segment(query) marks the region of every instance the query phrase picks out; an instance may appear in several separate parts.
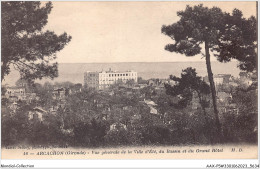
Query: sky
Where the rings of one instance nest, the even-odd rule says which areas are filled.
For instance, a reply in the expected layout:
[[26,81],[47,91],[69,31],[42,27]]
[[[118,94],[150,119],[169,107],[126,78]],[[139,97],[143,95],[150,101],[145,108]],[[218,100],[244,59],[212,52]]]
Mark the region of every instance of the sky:
[[[164,50],[165,45],[173,42],[169,37],[161,33],[161,29],[162,25],[169,25],[179,20],[177,15],[177,11],[184,10],[187,5],[197,5],[201,2],[59,2],[57,1],[53,3],[53,8],[49,17],[45,30],[51,30],[58,34],[65,32],[72,36],[71,42],[61,51],[57,53],[57,62],[62,63],[97,63],[120,62],[170,62],[193,61],[203,61],[202,56],[198,55],[193,57],[189,57]],[[234,8],[239,8],[247,19],[252,15],[256,16],[256,2],[236,2],[203,2],[203,6],[211,7],[215,6],[220,7],[223,11],[231,13]]]

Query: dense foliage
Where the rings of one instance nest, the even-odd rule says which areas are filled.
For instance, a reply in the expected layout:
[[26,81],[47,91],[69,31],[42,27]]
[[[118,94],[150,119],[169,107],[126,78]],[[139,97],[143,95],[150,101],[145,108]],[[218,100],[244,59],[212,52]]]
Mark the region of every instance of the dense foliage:
[[31,80],[40,79],[44,77],[48,77],[52,79],[58,76],[58,72],[57,63],[53,61],[56,59],[56,53],[64,48],[65,45],[71,41],[71,37],[65,33],[58,35],[51,31],[43,31],[44,26],[48,23],[48,15],[50,14],[52,7],[52,3],[48,2],[44,4],[38,1],[33,2],[25,1],[6,1],[1,3],[1,81],[10,73],[10,66],[12,66],[19,71],[22,78]]
[[[55,113],[48,112],[44,117],[44,121],[28,119],[28,112],[33,110],[34,107],[40,105],[45,110],[59,105],[59,101],[52,98],[52,92],[55,87],[52,83],[36,84],[29,89],[40,95],[39,100],[29,104],[23,101],[17,101],[18,106],[15,113],[11,107],[12,102],[6,100],[2,107],[2,146],[21,144],[61,146],[84,147],[130,146],[149,145],[211,144],[217,143],[217,130],[214,125],[214,114],[210,106],[204,105],[203,101],[210,101],[209,92],[209,86],[202,81],[200,77],[196,75],[195,69],[187,68],[182,73],[180,77],[170,76],[179,83],[175,87],[167,85],[159,91],[151,85],[127,95],[128,88],[121,88],[116,86],[112,89],[107,91],[98,91],[90,89],[83,89],[75,93],[69,93],[65,98],[66,103],[64,107],[59,107]],[[224,143],[257,143],[257,89],[255,83],[246,88],[239,86],[232,90],[233,100],[231,104],[238,104],[239,111],[222,112],[220,109],[223,138]],[[144,102],[144,100],[152,101],[156,103],[157,114],[153,114],[148,106]],[[68,85],[72,89],[82,85],[65,82],[63,83],[56,83],[57,86],[63,86]],[[201,101],[198,97],[199,92],[201,95]],[[187,104],[182,104],[185,99]],[[194,103],[197,108],[192,108]],[[150,91],[158,91],[155,93]],[[228,104],[224,106],[227,108]]]

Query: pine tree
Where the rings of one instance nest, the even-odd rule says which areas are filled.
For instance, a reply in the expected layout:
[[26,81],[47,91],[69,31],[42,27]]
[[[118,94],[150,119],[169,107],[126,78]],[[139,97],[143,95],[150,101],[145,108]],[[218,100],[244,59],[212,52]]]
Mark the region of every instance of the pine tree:
[[[256,50],[256,44],[257,40],[256,31],[256,21],[255,17],[251,17],[248,19],[242,18],[242,12],[237,9],[234,9],[232,15],[224,12],[219,8],[215,7],[211,8],[205,7],[202,5],[191,7],[187,6],[185,10],[177,12],[177,14],[181,19],[177,22],[167,26],[163,25],[161,29],[162,33],[170,37],[174,42],[174,44],[169,44],[165,46],[165,50],[182,54],[189,56],[193,56],[201,54],[205,57],[213,104],[216,123],[216,126],[219,132],[219,136],[221,137],[221,125],[219,119],[219,114],[216,99],[216,93],[212,69],[211,70],[210,51],[220,62],[228,62],[232,59],[236,59],[241,62],[239,66],[242,70],[251,71],[256,70],[256,61],[257,57]],[[204,45],[205,53],[202,53],[202,45]]]
[[56,59],[56,52],[62,50],[67,43],[71,40],[71,36],[64,33],[58,36],[53,31],[43,31],[44,26],[48,23],[48,15],[51,13],[52,5],[51,1],[43,5],[38,1],[3,1],[1,4],[1,13],[2,17],[1,30],[2,41],[1,50],[1,82],[10,72],[10,66],[12,65],[20,72],[21,78],[31,80],[40,79],[44,77],[48,77],[52,79],[58,76],[58,70],[57,65],[59,65],[53,61]]

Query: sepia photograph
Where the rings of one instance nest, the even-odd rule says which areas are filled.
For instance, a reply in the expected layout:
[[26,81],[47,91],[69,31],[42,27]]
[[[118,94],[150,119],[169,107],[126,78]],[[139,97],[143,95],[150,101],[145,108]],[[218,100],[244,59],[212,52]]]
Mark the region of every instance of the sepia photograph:
[[[87,1],[76,2],[70,1],[1,1],[1,159],[258,159],[258,153],[258,34],[257,9],[259,4],[255,1],[232,1],[228,2],[208,1],[113,1],[109,2]],[[253,163],[243,167],[259,168],[258,164]],[[217,166],[206,165],[209,169]]]

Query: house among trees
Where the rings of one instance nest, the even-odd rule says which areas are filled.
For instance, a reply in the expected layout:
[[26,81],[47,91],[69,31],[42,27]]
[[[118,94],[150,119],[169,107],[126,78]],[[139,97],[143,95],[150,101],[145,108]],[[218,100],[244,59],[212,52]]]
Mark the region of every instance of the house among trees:
[[226,103],[226,104],[230,103],[232,99],[232,95],[230,93],[222,92],[217,92],[217,99],[219,102]]
[[54,114],[56,114],[58,109],[58,106],[51,106],[53,107],[49,108],[48,112],[49,110],[49,113]]
[[[95,107],[100,108],[106,108],[110,107],[109,104],[109,100],[108,100],[105,98],[101,96],[94,96],[93,101],[93,105],[95,105]],[[110,111],[110,108],[109,109]]]
[[10,110],[10,115],[13,116],[15,114],[18,107],[18,106],[17,102],[15,102],[11,103],[8,107],[11,111]]
[[246,72],[240,72],[239,75],[240,77],[240,81],[244,84],[248,86],[249,86],[254,82],[252,81],[256,79],[257,81],[257,75],[253,74],[255,75],[252,74],[252,75]]
[[153,108],[155,107],[149,106],[150,108],[150,113],[153,114],[158,114],[158,113],[157,109]]
[[40,99],[39,96],[36,95],[36,93],[26,93],[26,100],[29,104],[30,103],[34,100],[39,100]]
[[69,89],[69,93],[72,94],[78,93],[82,91],[82,84],[80,83],[78,83],[76,84]]
[[126,125],[119,122],[117,122],[110,125],[110,130],[108,131],[112,131],[117,130],[117,131],[122,129],[127,130],[127,129]]
[[162,79],[161,81],[160,79],[160,85],[159,83],[158,88],[163,89],[164,89],[164,86],[166,82],[167,84],[167,80],[166,79]]
[[25,89],[24,87],[8,87],[6,88],[6,92],[5,94],[6,98],[9,98],[14,101],[22,100],[26,100],[26,96]]
[[53,99],[57,100],[60,99],[64,99],[65,97],[66,89],[62,87],[63,88],[58,88],[54,89],[52,93],[53,95]]
[[25,102],[30,103],[34,100],[39,100],[39,97],[35,94],[37,93],[32,93],[28,88],[27,83],[23,82],[24,83],[17,83],[16,86],[10,87],[5,87],[5,88],[2,92],[2,99],[3,97],[5,98],[12,102],[23,101],[27,101]]
[[173,86],[178,84],[178,82],[170,79],[171,80],[167,80],[165,83],[165,84],[169,84],[169,85]]
[[158,105],[153,101],[151,100],[145,100],[144,98],[144,102],[150,109],[150,113],[153,114],[158,114],[158,112],[156,108],[154,107]]
[[155,80],[151,79],[149,80],[148,81],[148,86],[156,86],[156,84]]
[[237,104],[233,103],[231,104],[229,104],[225,106],[220,106],[220,109],[222,113],[227,113],[235,115],[238,115],[239,111]]
[[28,119],[31,120],[38,120],[42,122],[44,120],[44,116],[47,115],[47,111],[43,109],[40,107],[36,107],[31,111],[29,111],[28,115]]
[[[230,75],[232,74],[216,74],[218,75],[214,75],[214,78],[213,76],[215,83],[216,86],[224,84],[229,84],[229,81],[230,83],[233,79],[234,78]],[[209,81],[208,76],[204,76],[206,77],[203,77],[203,81],[204,81],[209,84]]]

